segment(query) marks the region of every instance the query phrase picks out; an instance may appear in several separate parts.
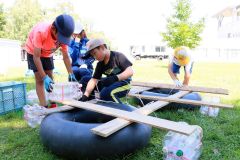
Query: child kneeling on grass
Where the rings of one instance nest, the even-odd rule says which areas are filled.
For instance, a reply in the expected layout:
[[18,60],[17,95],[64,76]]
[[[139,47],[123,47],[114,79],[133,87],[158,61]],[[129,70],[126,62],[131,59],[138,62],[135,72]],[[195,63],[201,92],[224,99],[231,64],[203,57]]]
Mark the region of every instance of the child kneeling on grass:
[[[171,59],[170,57],[170,62],[168,66],[168,70],[169,74],[174,82],[174,83],[177,87],[181,87],[184,85],[188,85],[191,76],[193,65],[193,59],[188,48],[189,47],[181,46],[181,47],[177,47],[174,51],[174,54]],[[184,74],[184,79],[183,83],[178,79],[177,74],[181,73],[180,72],[180,68],[183,66],[184,67],[185,75]]]
[[[83,58],[88,58],[91,56],[95,58],[95,59],[99,61],[95,69],[93,76],[87,84],[86,90],[85,90],[84,94],[80,100],[81,101],[85,101],[89,100],[91,94],[95,87],[100,91],[100,99],[102,100],[109,101],[113,101],[118,103],[122,103],[120,99],[126,95],[130,89],[130,83],[132,74],[133,76],[132,64],[126,57],[124,54],[117,52],[108,50],[106,45],[104,41],[101,39],[91,39],[87,44],[87,50],[88,50],[85,57]],[[107,76],[104,78],[102,78],[102,74],[104,74]]]

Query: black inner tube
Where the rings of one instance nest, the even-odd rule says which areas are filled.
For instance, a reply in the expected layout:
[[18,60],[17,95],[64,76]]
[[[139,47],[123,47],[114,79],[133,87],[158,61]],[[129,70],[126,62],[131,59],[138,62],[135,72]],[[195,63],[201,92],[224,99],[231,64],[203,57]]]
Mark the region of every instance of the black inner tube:
[[[147,125],[142,124],[134,123],[128,126],[113,134],[106,138],[96,135],[91,132],[91,129],[101,124],[110,121],[116,117],[109,116],[94,112],[80,109],[76,109],[71,111],[63,113],[56,113],[48,116],[43,120],[41,125],[40,132],[41,139],[44,145],[48,148],[55,154],[68,159],[95,159],[101,157],[111,157],[115,155],[122,155],[130,153],[142,148],[147,145],[151,135],[151,127]],[[112,108],[116,108],[128,111],[132,111],[136,108],[126,105],[113,103],[99,103],[97,104],[107,106]]]

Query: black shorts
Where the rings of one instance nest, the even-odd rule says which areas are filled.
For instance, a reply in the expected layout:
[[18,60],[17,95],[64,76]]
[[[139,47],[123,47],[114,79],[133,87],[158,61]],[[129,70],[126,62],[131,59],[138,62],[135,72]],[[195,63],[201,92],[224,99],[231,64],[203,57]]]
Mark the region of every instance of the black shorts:
[[[41,62],[44,70],[53,70],[54,68],[53,57],[44,58],[46,57],[40,57]],[[28,65],[28,69],[33,70],[33,72],[37,72],[38,71],[35,64],[33,59],[33,55],[32,55],[28,53],[27,56]]]

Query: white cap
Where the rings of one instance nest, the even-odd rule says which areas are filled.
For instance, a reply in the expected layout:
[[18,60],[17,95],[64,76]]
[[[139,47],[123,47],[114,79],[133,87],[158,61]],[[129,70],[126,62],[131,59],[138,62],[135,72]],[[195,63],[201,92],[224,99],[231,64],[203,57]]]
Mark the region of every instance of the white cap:
[[81,21],[76,21],[75,23],[74,34],[78,34],[82,32],[83,28],[83,27],[80,22]]

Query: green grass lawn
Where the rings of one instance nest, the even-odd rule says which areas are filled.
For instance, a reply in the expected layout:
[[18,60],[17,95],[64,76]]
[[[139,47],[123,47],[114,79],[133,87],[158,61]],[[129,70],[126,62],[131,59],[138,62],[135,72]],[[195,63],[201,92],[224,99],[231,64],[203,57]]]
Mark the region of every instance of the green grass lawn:
[[[224,159],[229,160],[240,160],[240,78],[239,73],[240,63],[201,63],[195,63],[194,65],[192,77],[190,85],[210,87],[219,87],[229,89],[231,95],[225,96],[220,96],[222,102],[232,104],[236,107],[233,109],[221,109],[218,117],[214,118],[204,116],[199,113],[199,110],[191,111],[181,109],[177,110],[160,110],[151,115],[174,121],[185,121],[190,124],[198,125],[202,127],[204,132],[203,141],[203,152],[200,159],[207,160],[213,159],[214,160]],[[33,129],[28,127],[22,117],[23,113],[20,111],[15,113],[11,113],[0,117],[0,159],[15,159],[19,160],[34,159],[40,160],[61,159],[50,153],[41,143],[39,136],[39,128]],[[134,69],[135,73],[133,79],[137,81],[144,81],[164,83],[173,83],[167,72],[167,61],[148,60],[134,61]],[[113,157],[109,159],[140,160],[148,159],[155,160],[162,159],[162,139],[167,132],[165,131],[153,128],[152,137],[149,145],[145,148],[129,155],[125,155],[124,157]],[[26,67],[21,67],[16,69],[14,68],[9,69],[8,76],[0,76],[0,81],[15,80],[27,82],[27,91],[34,88],[34,78],[27,78],[23,76]],[[64,73],[55,77],[56,81],[62,81],[67,80],[67,75],[62,63],[58,62],[56,67]]]

